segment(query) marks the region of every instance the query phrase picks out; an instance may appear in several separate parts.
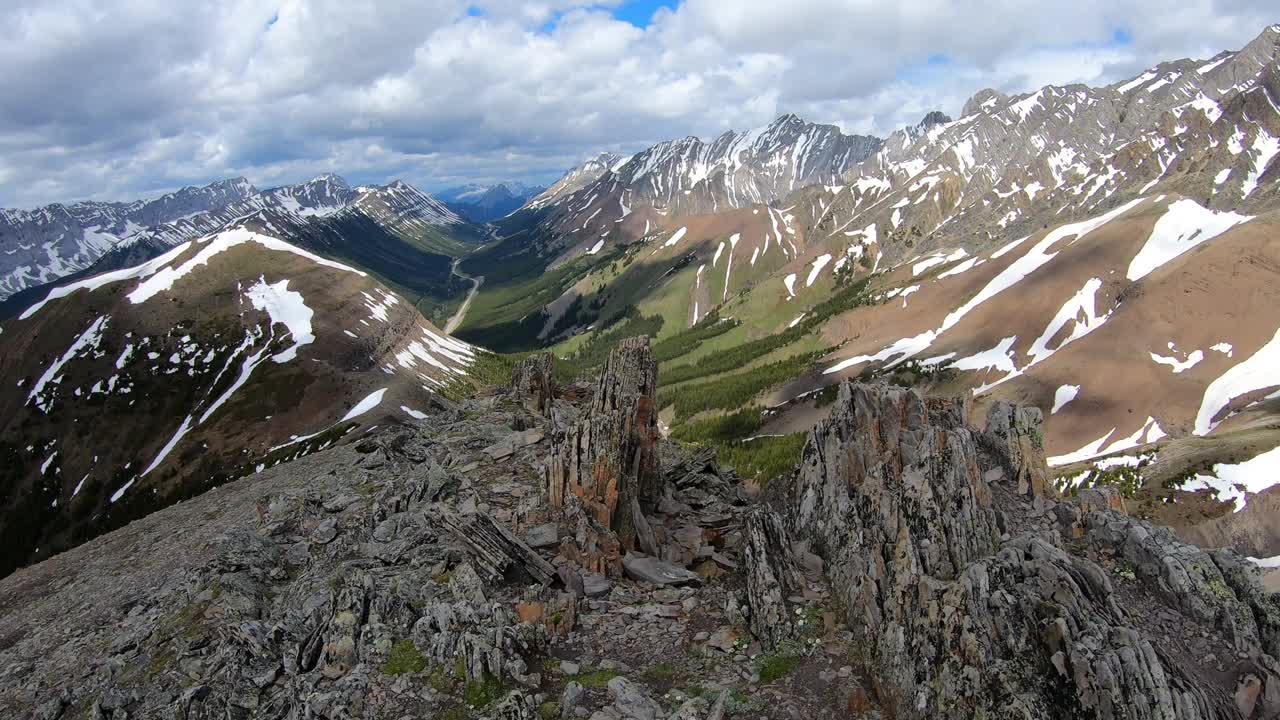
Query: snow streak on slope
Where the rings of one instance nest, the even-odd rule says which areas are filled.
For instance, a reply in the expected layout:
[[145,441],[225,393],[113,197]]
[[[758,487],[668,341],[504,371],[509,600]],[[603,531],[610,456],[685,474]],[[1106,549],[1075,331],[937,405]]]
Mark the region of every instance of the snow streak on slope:
[[1220,501],[1233,502],[1233,512],[1239,512],[1245,508],[1247,503],[1247,495],[1261,492],[1280,483],[1280,446],[1242,463],[1234,464],[1216,464],[1210,474],[1199,474],[1183,485],[1181,489],[1186,491],[1203,490],[1213,490]]
[[386,392],[387,388],[383,388],[373,392],[364,398],[353,407],[339,422],[340,423],[354,419],[374,409],[381,403],[382,399]]
[[[25,320],[34,315],[50,301],[70,295],[78,290],[95,290],[111,283],[137,279],[143,280],[127,296],[133,304],[143,303],[160,293],[172,289],[175,282],[199,267],[207,264],[214,256],[243,243],[254,242],[270,250],[292,253],[321,265],[357,274],[362,277],[368,276],[365,272],[321,257],[281,240],[237,227],[200,240],[190,241],[138,266],[105,273],[52,289],[44,299],[28,307],[19,317]],[[193,248],[199,248],[193,256],[180,264],[173,264]]]
[[206,264],[215,256],[231,248],[246,242],[255,242],[270,250],[293,253],[321,265],[358,274],[363,277],[366,273],[303,250],[281,240],[240,228],[221,232],[206,241],[195,241],[194,246],[201,247],[193,257],[179,265],[162,267],[127,295],[133,304],[143,303],[161,292],[171,290],[175,282],[189,274],[198,267]]
[[1133,259],[1126,274],[1127,279],[1134,281],[1142,278],[1197,246],[1216,237],[1237,224],[1249,221],[1251,217],[1231,212],[1218,212],[1206,209],[1190,199],[1181,199],[1170,204],[1166,212],[1156,223],[1149,238]]
[[[939,328],[899,340],[877,353],[852,357],[839,362],[825,369],[823,374],[830,374],[867,362],[892,360],[893,365],[915,356],[929,348],[937,338],[955,326],[966,315],[979,305],[1015,285],[1051,261],[1065,247],[1132,209],[1143,200],[1137,199],[1096,218],[1062,226],[1053,230],[1002,271],[971,299],[959,308],[947,315]],[[1073,337],[1062,343],[1059,347],[1091,331],[1105,319],[1091,316],[1091,320],[1073,329]],[[1040,348],[1041,360],[1054,352],[1045,347]],[[1073,238],[1062,247],[1048,251],[1067,238]],[[1039,341],[1043,345],[1053,336],[1051,332]],[[1010,379],[1022,371],[1016,369],[1005,380]],[[1081,299],[1075,306],[1081,306],[1085,299]],[[1080,291],[1087,294],[1088,286]],[[1070,310],[1065,307],[1061,313],[1066,313]]]
[[1274,337],[1248,359],[1234,366],[1211,383],[1206,390],[1196,419],[1194,433],[1198,435],[1207,435],[1223,420],[1218,416],[1226,409],[1233,399],[1255,391],[1269,389],[1280,385],[1277,369],[1280,365],[1280,329]]
[[944,331],[954,326],[966,315],[979,305],[1014,285],[1052,260],[1062,249],[1049,252],[1060,240],[1074,236],[1069,245],[1128,211],[1140,203],[1143,199],[1135,199],[1099,217],[1062,226],[1050,232],[1023,255],[998,275],[973,298],[946,317],[940,330]]
[[28,397],[28,402],[33,402],[45,412],[49,411],[50,403],[43,395],[43,390],[48,383],[56,383],[60,381],[59,372],[68,362],[85,350],[96,349],[101,341],[103,331],[109,320],[106,316],[98,316],[84,332],[79,335],[64,354],[56,359],[45,371],[35,383]]

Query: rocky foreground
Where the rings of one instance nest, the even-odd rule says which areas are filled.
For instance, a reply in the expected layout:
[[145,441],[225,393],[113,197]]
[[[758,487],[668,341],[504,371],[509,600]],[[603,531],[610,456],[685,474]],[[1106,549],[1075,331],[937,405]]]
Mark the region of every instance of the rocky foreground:
[[502,393],[437,406],[415,426],[386,425],[362,439],[225,485],[0,581],[0,716],[20,718],[591,718],[598,720],[765,718],[1272,718],[1280,716],[1280,605],[1261,589],[1253,566],[1230,551],[1204,551],[1124,514],[1119,497],[1094,489],[1072,499],[1055,498],[1046,481],[1039,411],[996,404],[983,430],[967,425],[964,401],[924,400],[911,390],[881,385],[842,385],[832,417],[814,428],[798,469],[754,493],[709,453],[682,448],[659,438],[655,414],[656,366],[646,341],[620,345],[594,387],[556,385],[549,356],[527,359]]

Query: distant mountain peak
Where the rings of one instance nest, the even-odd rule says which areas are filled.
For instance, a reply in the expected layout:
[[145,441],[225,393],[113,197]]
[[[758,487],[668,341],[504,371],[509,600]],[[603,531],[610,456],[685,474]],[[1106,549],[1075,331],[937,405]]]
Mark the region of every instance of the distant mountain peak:
[[625,159],[604,152],[570,171],[548,190],[529,204],[532,209],[567,202],[569,213],[550,220],[567,232],[598,237],[636,208],[648,206],[677,215],[710,212],[772,202],[805,185],[838,182],[848,170],[878,150],[883,142],[876,137],[845,133],[838,125],[811,123],[793,113],[785,113],[763,126],[741,131],[729,130],[709,141],[692,135],[659,142]]
[[994,106],[1006,103],[1008,100],[1008,96],[996,90],[990,88],[986,88],[978,91],[967,100],[963,107],[961,114],[962,117],[967,117]]
[[774,126],[783,126],[795,124],[807,124],[806,121],[794,113],[789,112],[779,116],[769,125]]
[[933,129],[947,124],[953,121],[951,117],[940,111],[934,110],[929,112],[915,125],[906,128],[906,134],[912,141],[928,133]]
[[301,184],[308,185],[327,185],[342,188],[349,188],[350,186],[344,178],[332,172],[327,172],[313,178],[305,183]]
[[492,184],[471,183],[439,191],[436,196],[442,200],[456,213],[475,222],[487,222],[504,216],[524,205],[528,199],[542,192],[544,188],[537,186],[530,186],[518,181],[503,181]]
[[237,176],[230,178],[222,179],[214,181],[205,186],[211,188],[244,188],[253,189],[253,185],[243,176]]
[[952,121],[952,118],[941,111],[934,110],[927,113],[919,123],[918,127],[929,127],[935,125],[948,123]]

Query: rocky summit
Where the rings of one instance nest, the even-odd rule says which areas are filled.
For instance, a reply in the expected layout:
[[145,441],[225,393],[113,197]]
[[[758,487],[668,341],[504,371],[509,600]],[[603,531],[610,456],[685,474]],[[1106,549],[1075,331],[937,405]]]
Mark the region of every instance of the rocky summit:
[[1040,411],[1001,403],[990,408],[984,429],[967,424],[967,399],[925,399],[912,388],[842,382],[829,417],[808,433],[800,464],[759,491],[707,451],[664,440],[652,411],[659,380],[654,350],[643,337],[618,344],[593,382],[558,380],[550,356],[532,356],[514,367],[511,384],[454,402],[439,396],[429,412],[367,432],[363,437],[219,486],[0,580],[0,715],[18,718],[590,718],[597,720],[768,718],[1272,718],[1280,711],[1280,604],[1262,590],[1254,566],[1230,550],[1205,551],[1126,513],[1122,496],[1098,487],[1064,499],[1047,484]]

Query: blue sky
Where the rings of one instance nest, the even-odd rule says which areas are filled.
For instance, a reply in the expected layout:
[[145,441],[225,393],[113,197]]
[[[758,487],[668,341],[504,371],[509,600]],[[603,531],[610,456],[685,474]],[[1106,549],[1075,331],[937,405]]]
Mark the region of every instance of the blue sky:
[[[675,9],[679,4],[678,0],[625,0],[619,4],[605,3],[593,5],[587,4],[584,9],[606,11],[615,18],[642,29],[651,26],[655,14],[660,8]],[[564,15],[565,11],[553,11],[538,29],[543,32],[552,32]],[[484,11],[473,6],[468,9],[468,16],[481,17],[485,15]]]
[[655,13],[661,8],[673,9],[679,4],[673,0],[628,0],[610,11],[613,16],[641,28],[648,27]]
[[0,4],[0,23],[8,32],[0,53],[0,207],[25,207],[84,199],[132,199],[225,177],[243,176],[260,187],[296,182],[329,171],[361,184],[400,178],[425,188],[506,180],[545,183],[598,151],[633,152],[663,139],[758,127],[787,112],[853,132],[884,135],[936,109],[955,115],[970,95],[986,86],[1016,94],[1051,83],[1105,84],[1134,76],[1157,62],[1241,47],[1277,19],[1273,0],[1196,0],[1171,12],[1166,0],[1086,0],[1006,3],[996,23],[975,0],[786,0],[382,0],[370,7],[343,0],[95,0],[10,0]]

